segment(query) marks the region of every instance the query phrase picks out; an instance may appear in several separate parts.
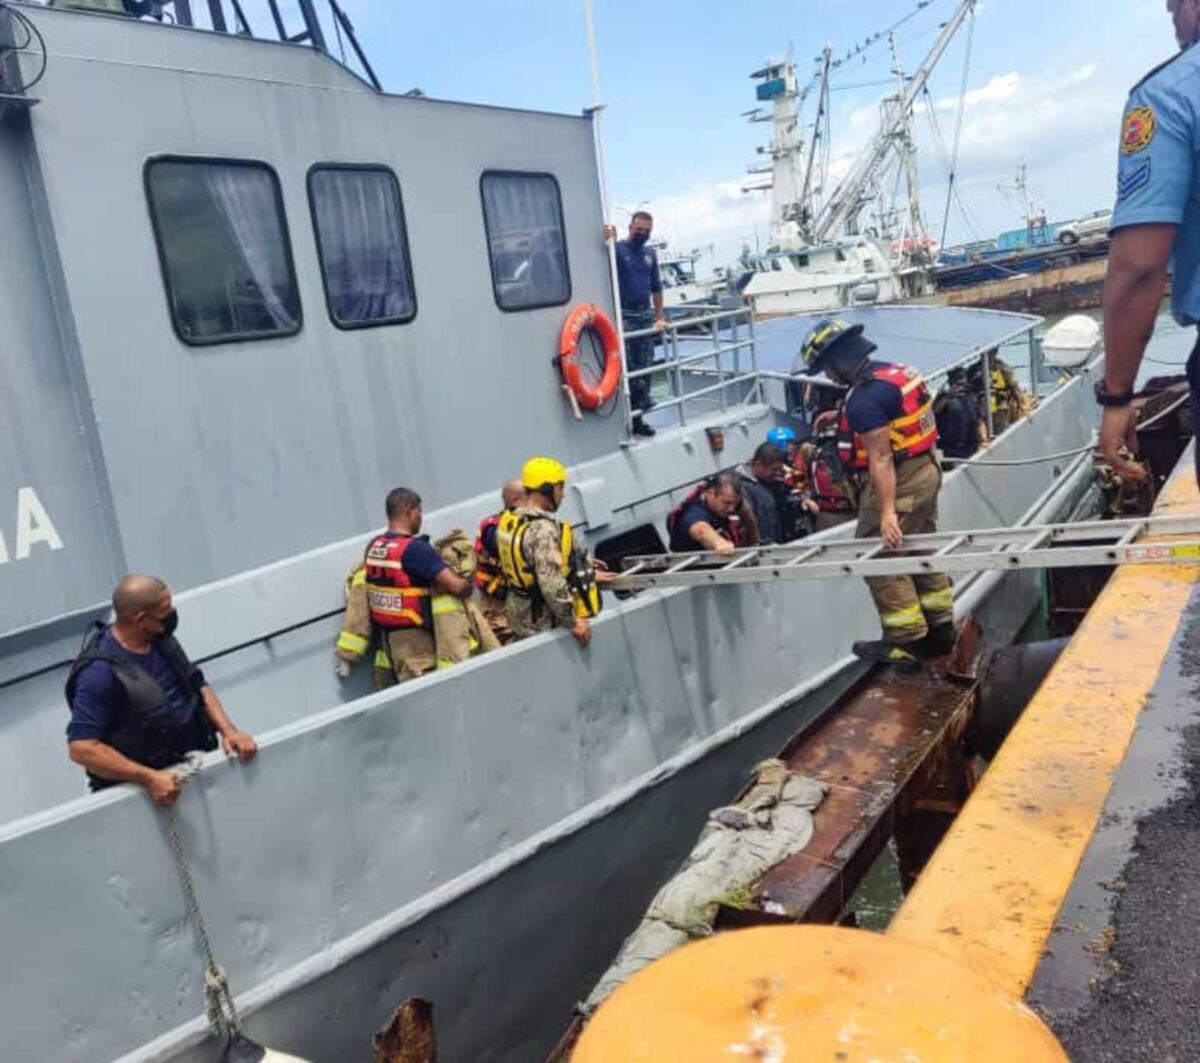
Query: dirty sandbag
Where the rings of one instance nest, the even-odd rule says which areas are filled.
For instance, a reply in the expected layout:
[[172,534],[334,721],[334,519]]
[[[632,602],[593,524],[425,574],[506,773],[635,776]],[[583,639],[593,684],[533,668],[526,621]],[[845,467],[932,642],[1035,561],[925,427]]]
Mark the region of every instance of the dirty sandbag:
[[585,1015],[595,1010],[612,992],[644,967],[692,939],[709,936],[721,904],[737,904],[767,870],[806,847],[814,833],[813,813],[827,791],[821,783],[788,770],[783,762],[773,758],[758,765],[744,794],[735,804],[713,810],[694,848],[674,877],[658,892],[639,927],[626,939],[616,959],[580,1008]]

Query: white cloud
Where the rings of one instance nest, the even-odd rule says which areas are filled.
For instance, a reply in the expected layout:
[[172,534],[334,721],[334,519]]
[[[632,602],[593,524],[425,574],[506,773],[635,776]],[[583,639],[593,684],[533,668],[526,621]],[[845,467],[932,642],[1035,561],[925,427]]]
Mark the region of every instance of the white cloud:
[[654,214],[656,235],[665,239],[673,251],[713,247],[712,259],[701,262],[701,272],[708,265],[728,263],[736,258],[745,242],[753,243],[756,232],[765,247],[768,238],[769,192],[742,193],[748,177],[695,185],[684,192],[659,196],[649,201],[646,207]]

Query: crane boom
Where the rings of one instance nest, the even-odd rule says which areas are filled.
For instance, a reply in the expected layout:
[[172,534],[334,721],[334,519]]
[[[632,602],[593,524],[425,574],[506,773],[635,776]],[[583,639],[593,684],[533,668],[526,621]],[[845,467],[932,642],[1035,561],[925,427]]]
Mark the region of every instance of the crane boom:
[[814,242],[826,242],[832,238],[840,225],[854,219],[864,206],[863,192],[878,175],[898,133],[903,130],[914,103],[957,32],[974,9],[977,0],[963,0],[946,23],[930,51],[909,82],[896,107],[890,110],[875,135],[833,193],[814,229]]

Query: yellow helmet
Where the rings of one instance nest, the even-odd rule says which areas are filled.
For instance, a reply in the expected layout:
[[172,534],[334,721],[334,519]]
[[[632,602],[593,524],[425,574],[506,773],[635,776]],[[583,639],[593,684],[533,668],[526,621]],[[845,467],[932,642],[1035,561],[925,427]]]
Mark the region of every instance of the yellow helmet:
[[530,459],[524,464],[521,477],[523,486],[528,490],[537,490],[548,484],[565,484],[567,477],[567,470],[565,466],[555,459],[543,456],[538,456]]

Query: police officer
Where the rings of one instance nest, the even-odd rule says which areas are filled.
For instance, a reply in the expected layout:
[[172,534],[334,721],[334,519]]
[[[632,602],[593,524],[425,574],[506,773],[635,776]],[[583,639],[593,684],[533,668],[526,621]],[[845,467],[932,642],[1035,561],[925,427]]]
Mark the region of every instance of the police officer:
[[92,791],[127,782],[141,785],[158,805],[172,805],[181,792],[179,778],[167,769],[191,752],[216,749],[218,734],[227,754],[246,761],[257,755],[255,739],[235,728],[219,698],[173,636],[178,619],[168,585],[154,576],[126,575],[111,596],[115,621],[109,626],[95,624],[71,668],[65,688],[72,716],[67,731],[70,759],[85,768]]
[[[1100,448],[1113,469],[1130,480],[1145,480],[1147,470],[1118,453],[1131,431],[1133,388],[1161,303],[1173,255],[1172,313],[1179,324],[1188,328],[1200,322],[1200,201],[1196,192],[1200,179],[1200,51],[1200,0],[1167,0],[1181,52],[1146,76],[1132,91],[1124,114],[1119,152],[1118,189],[1111,227],[1112,236],[1103,299],[1106,359],[1104,379],[1096,386],[1096,397],[1103,409]],[[1200,425],[1200,342],[1187,361],[1193,421]],[[1200,481],[1200,448],[1196,449],[1196,474]]]
[[[624,331],[633,332],[653,328],[660,331],[666,327],[662,285],[656,250],[648,244],[653,228],[653,216],[645,211],[637,211],[632,215],[627,237],[617,242],[615,247],[619,293]],[[648,375],[629,379],[630,402],[633,412],[633,431],[635,435],[650,437],[655,435],[655,429],[644,421],[643,414],[652,407],[651,379]],[[634,371],[648,368],[653,360],[655,340],[651,335],[625,340],[627,370]],[[616,229],[610,226],[605,229],[608,239],[615,239]]]
[[515,638],[508,623],[505,601],[507,588],[500,562],[497,541],[497,530],[503,513],[513,511],[525,502],[525,490],[520,478],[511,478],[504,483],[501,490],[502,510],[487,517],[481,522],[475,544],[476,564],[475,583],[480,592],[480,608],[496,636],[503,645]]
[[[848,389],[842,403],[839,427],[839,456],[844,466],[861,474],[864,480],[856,532],[857,538],[881,537],[890,549],[900,548],[906,535],[936,532],[937,504],[942,475],[934,454],[937,432],[930,396],[921,376],[911,367],[869,360],[876,346],[863,335],[863,326],[825,319],[807,337],[801,352],[809,373],[822,372]],[[909,672],[920,668],[920,658],[942,656],[954,648],[953,593],[944,573],[918,576],[875,577],[867,580],[884,631],[882,640],[854,643],[853,652],[862,659],[891,664]]]
[[523,504],[501,515],[496,536],[499,559],[507,586],[506,607],[509,625],[517,638],[560,627],[567,629],[583,648],[590,643],[592,631],[587,618],[599,612],[599,599],[592,564],[574,547],[571,526],[553,516],[562,505],[567,475],[566,467],[551,457],[533,457],[523,465],[521,481],[526,493]]
[[421,498],[408,488],[395,488],[386,498],[388,530],[371,541],[364,556],[368,605],[372,625],[381,632],[383,644],[397,681],[402,682],[429,672],[438,665],[433,628],[431,596],[434,590],[461,599],[471,598],[473,583],[454,571],[420,532],[423,518]]

